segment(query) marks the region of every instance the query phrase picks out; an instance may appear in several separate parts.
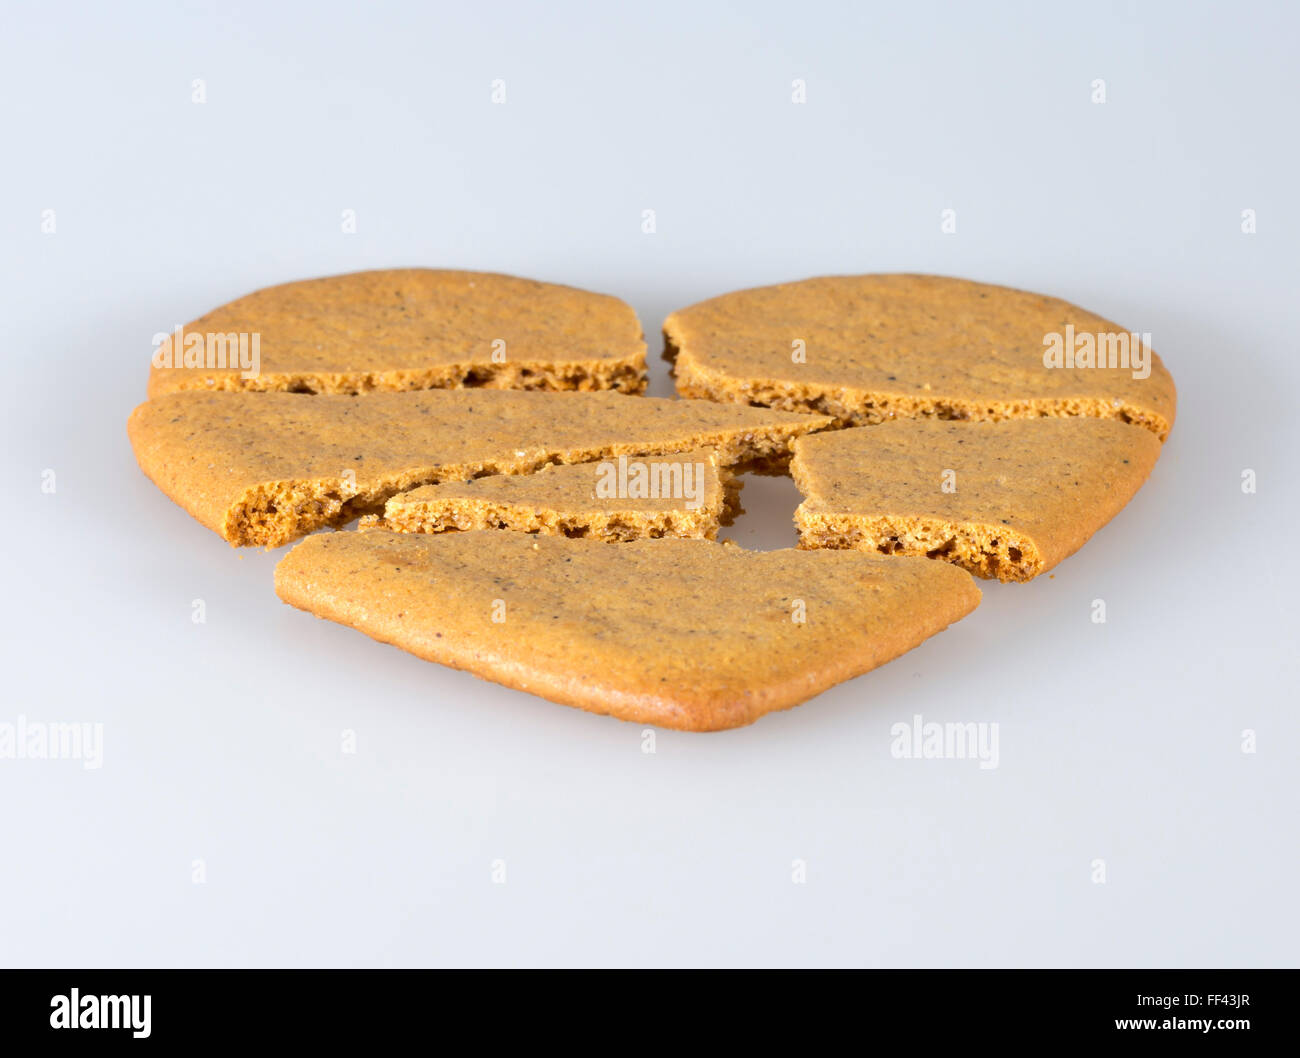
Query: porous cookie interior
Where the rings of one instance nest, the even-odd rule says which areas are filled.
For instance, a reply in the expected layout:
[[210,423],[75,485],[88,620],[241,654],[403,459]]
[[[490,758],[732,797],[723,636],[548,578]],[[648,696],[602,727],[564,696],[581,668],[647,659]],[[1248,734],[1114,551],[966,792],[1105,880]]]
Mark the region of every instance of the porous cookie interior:
[[420,533],[497,529],[623,542],[641,538],[680,537],[714,539],[720,526],[731,523],[738,509],[739,482],[711,450],[675,455],[641,455],[574,465],[546,467],[534,474],[491,477],[427,486],[396,495],[387,502],[383,516],[364,519],[361,528]]
[[1028,581],[1044,570],[1043,559],[1034,541],[1009,527],[945,521],[937,518],[906,518],[883,516],[854,516],[826,514],[801,507],[796,513],[796,525],[800,534],[801,549],[831,548],[875,551],[885,555],[921,556],[951,562],[982,578],[1006,581]]

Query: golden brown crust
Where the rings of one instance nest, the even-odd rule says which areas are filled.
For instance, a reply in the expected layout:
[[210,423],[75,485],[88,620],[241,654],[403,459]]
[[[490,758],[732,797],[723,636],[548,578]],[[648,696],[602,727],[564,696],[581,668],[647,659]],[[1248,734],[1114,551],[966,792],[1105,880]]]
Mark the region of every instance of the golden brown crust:
[[317,534],[295,546],[276,568],[276,591],[284,601],[422,657],[554,701],[635,722],[693,731],[719,730],[748,724],[767,712],[788,708],[900,655],[973,610],[980,595],[969,575],[949,565],[910,559],[882,559],[855,552],[753,552],[707,540],[640,540],[614,547],[594,541],[490,531],[426,535],[378,532]]
[[[171,337],[155,352],[147,389],[150,397],[185,390],[287,391],[336,394],[466,387],[643,392],[646,384],[645,341],[633,308],[616,298],[564,286],[497,274],[454,270],[398,269],[356,273],[288,283],[260,290],[222,306],[184,326],[183,333],[204,336],[203,365],[184,367],[184,344],[178,361]],[[206,335],[258,335],[260,369],[254,377],[218,357],[217,345],[208,364]]]
[[794,514],[802,548],[855,548],[872,552],[940,558],[986,578],[1023,582],[1049,570],[1074,552],[1123,508],[1146,480],[1162,449],[1152,432],[1111,419],[1061,418],[980,423],[903,420],[879,426],[834,431],[797,441],[791,467],[795,482],[806,498]]
[[414,393],[377,393],[364,396],[181,392],[151,400],[134,410],[127,429],[141,469],[173,500],[234,545],[278,546],[320,527],[341,525],[360,515],[380,512],[389,496],[420,485],[500,473],[530,473],[549,463],[585,462],[610,456],[682,452],[705,446],[715,448],[723,465],[786,457],[792,438],[827,425],[826,418],[709,403],[625,396],[615,393],[546,393],[497,390],[433,390]]
[[905,417],[971,420],[1081,416],[1115,418],[1147,428],[1164,440],[1175,419],[1176,395],[1173,380],[1157,355],[1149,353],[1149,377],[1134,378],[1147,368],[1048,367],[1043,363],[1048,335],[1128,335],[1120,326],[1058,299],[1014,289],[937,276],[885,275],[825,277],[729,293],[672,313],[664,323],[665,357],[674,361],[678,392],[683,396],[829,414],[842,426],[870,425]]

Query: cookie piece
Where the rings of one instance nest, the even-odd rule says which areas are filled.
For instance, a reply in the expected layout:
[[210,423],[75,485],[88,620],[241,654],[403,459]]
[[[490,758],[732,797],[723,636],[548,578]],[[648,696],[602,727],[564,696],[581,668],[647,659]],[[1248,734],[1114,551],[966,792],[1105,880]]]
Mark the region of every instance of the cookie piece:
[[633,308],[616,298],[560,285],[496,274],[453,270],[401,269],[349,274],[289,283],[257,291],[211,311],[170,336],[155,349],[147,392],[151,397],[182,390],[254,390],[341,394],[462,387],[643,392],[646,384],[645,341]]
[[678,391],[684,396],[830,414],[843,426],[868,425],[903,417],[976,420],[1077,416],[1113,418],[1146,427],[1163,441],[1175,420],[1175,384],[1159,358],[1134,335],[1096,315],[1055,298],[966,280],[924,275],[869,275],[818,278],[726,294],[673,313],[664,323],[665,358],[674,360]]
[[387,501],[383,515],[364,518],[361,528],[422,533],[487,529],[500,529],[620,542],[643,538],[674,537],[715,539],[719,526],[732,522],[739,484],[712,449],[678,455],[620,456],[598,462],[544,467],[535,474],[504,475],[435,484],[400,493]]
[[981,595],[968,574],[942,563],[868,556],[857,552],[753,552],[709,540],[639,540],[613,547],[593,540],[489,531],[424,535],[379,532],[318,534],[297,545],[276,567],[275,589],[283,601],[423,657],[553,701],[636,722],[698,732],[746,725],[768,712],[790,707],[902,654],[974,609]]
[[277,546],[320,527],[340,525],[360,515],[380,512],[391,495],[422,485],[500,473],[529,473],[549,463],[586,462],[626,454],[661,454],[713,447],[724,465],[787,459],[790,440],[829,423],[824,417],[690,401],[625,396],[615,393],[547,393],[498,390],[431,390],[413,393],[378,393],[360,397],[266,393],[180,392],[149,401],[134,410],[127,428],[140,467],[169,497],[232,544]]
[[1050,569],[1077,550],[1130,500],[1147,478],[1162,448],[1153,432],[1112,419],[1073,418],[974,423],[911,420],[833,432],[797,440],[791,468],[797,486],[807,497],[794,514],[802,548],[853,548],[873,552],[944,559],[984,578],[1025,582]]

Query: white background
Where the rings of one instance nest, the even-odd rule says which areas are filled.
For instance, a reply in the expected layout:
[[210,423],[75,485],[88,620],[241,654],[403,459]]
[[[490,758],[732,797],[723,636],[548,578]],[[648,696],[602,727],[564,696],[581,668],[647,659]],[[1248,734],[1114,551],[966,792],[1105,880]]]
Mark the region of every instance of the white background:
[[[102,722],[104,766],[0,759],[0,963],[23,965],[794,964],[939,965],[1295,965],[1297,954],[1296,480],[1298,19],[1291,4],[383,4],[42,4],[7,4],[0,42],[0,285],[3,295],[7,486],[4,721]],[[253,288],[297,278],[399,264],[493,269],[613,292],[635,305],[651,341],[657,395],[669,394],[657,330],[669,310],[730,289],[826,273],[912,270],[961,275],[1060,295],[1152,336],[1179,387],[1178,422],[1150,481],[1126,510],[1051,578],[1020,586],[986,585],[980,610],[901,660],[748,729],[706,736],[661,732],[648,756],[638,727],[557,706],[428,664],[282,605],[271,591],[276,553],[237,552],[165,499],[135,467],[125,420],[144,394],[151,337]],[[1001,766],[891,758],[889,726],[913,717],[999,723]],[[758,481],[734,537],[757,547],[789,544],[796,491],[785,481]],[[793,79],[807,80],[807,104],[791,104]],[[1242,494],[1242,469],[1257,471],[1258,493]],[[1258,234],[1242,234],[1242,210],[1256,210]],[[340,232],[342,210],[356,210],[357,234]],[[807,861],[807,884],[791,884],[793,860]],[[358,753],[341,753],[343,730],[357,731]],[[1242,730],[1257,731],[1258,753],[1242,753]],[[641,233],[642,210],[656,210],[657,233]],[[952,208],[958,232],[940,233],[941,210]]]

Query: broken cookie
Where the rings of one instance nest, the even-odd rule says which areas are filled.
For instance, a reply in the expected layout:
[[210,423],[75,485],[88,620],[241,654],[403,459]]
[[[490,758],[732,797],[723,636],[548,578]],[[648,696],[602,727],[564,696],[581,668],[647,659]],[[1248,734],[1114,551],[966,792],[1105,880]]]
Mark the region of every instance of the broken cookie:
[[362,529],[380,528],[398,532],[436,533],[453,530],[498,529],[591,538],[611,542],[660,537],[715,538],[720,525],[731,524],[740,485],[711,449],[678,455],[620,456],[593,463],[548,466],[533,474],[491,476],[424,486],[389,498],[382,516],[364,518]]
[[961,424],[931,420],[904,420],[877,426],[834,431],[797,441],[790,471],[806,498],[794,513],[802,549],[847,548],[892,555],[923,556],[953,563],[980,577],[1025,582],[1047,571],[1069,556],[1120,511],[1146,480],[1160,453],[1162,445],[1152,432],[1113,419],[1050,419]]
[[904,653],[974,609],[981,595],[968,574],[944,563],[875,557],[857,552],[747,551],[733,545],[703,540],[639,540],[613,547],[593,540],[492,531],[422,535],[381,532],[317,534],[299,543],[276,566],[276,590],[283,601],[423,657],[560,703],[641,723],[697,732],[742,726],[771,711],[788,708]]
[[939,276],[888,274],[817,278],[725,294],[675,312],[664,323],[665,357],[674,361],[678,390],[683,396],[829,414],[842,426],[872,425],[896,418],[926,417],[959,420],[994,420],[1067,416],[1112,418],[1144,427],[1163,440],[1174,423],[1176,392],[1168,371],[1150,347],[1148,335],[1134,333],[1062,300],[1009,288]]
[[423,485],[503,473],[530,473],[550,463],[577,463],[629,455],[684,452],[703,447],[715,448],[723,466],[783,464],[793,438],[828,424],[824,417],[690,401],[625,396],[615,393],[546,393],[480,389],[371,394],[363,397],[269,393],[181,392],[150,400],[133,411],[127,429],[141,469],[174,501],[234,545],[278,546],[321,527],[341,525],[361,515],[379,513],[392,495]]
[[634,309],[617,298],[564,286],[499,274],[452,270],[398,269],[355,273],[288,283],[260,290],[222,306],[156,340],[148,388],[151,397],[181,390],[252,390],[343,394],[461,387],[642,392],[646,384],[645,343]]

